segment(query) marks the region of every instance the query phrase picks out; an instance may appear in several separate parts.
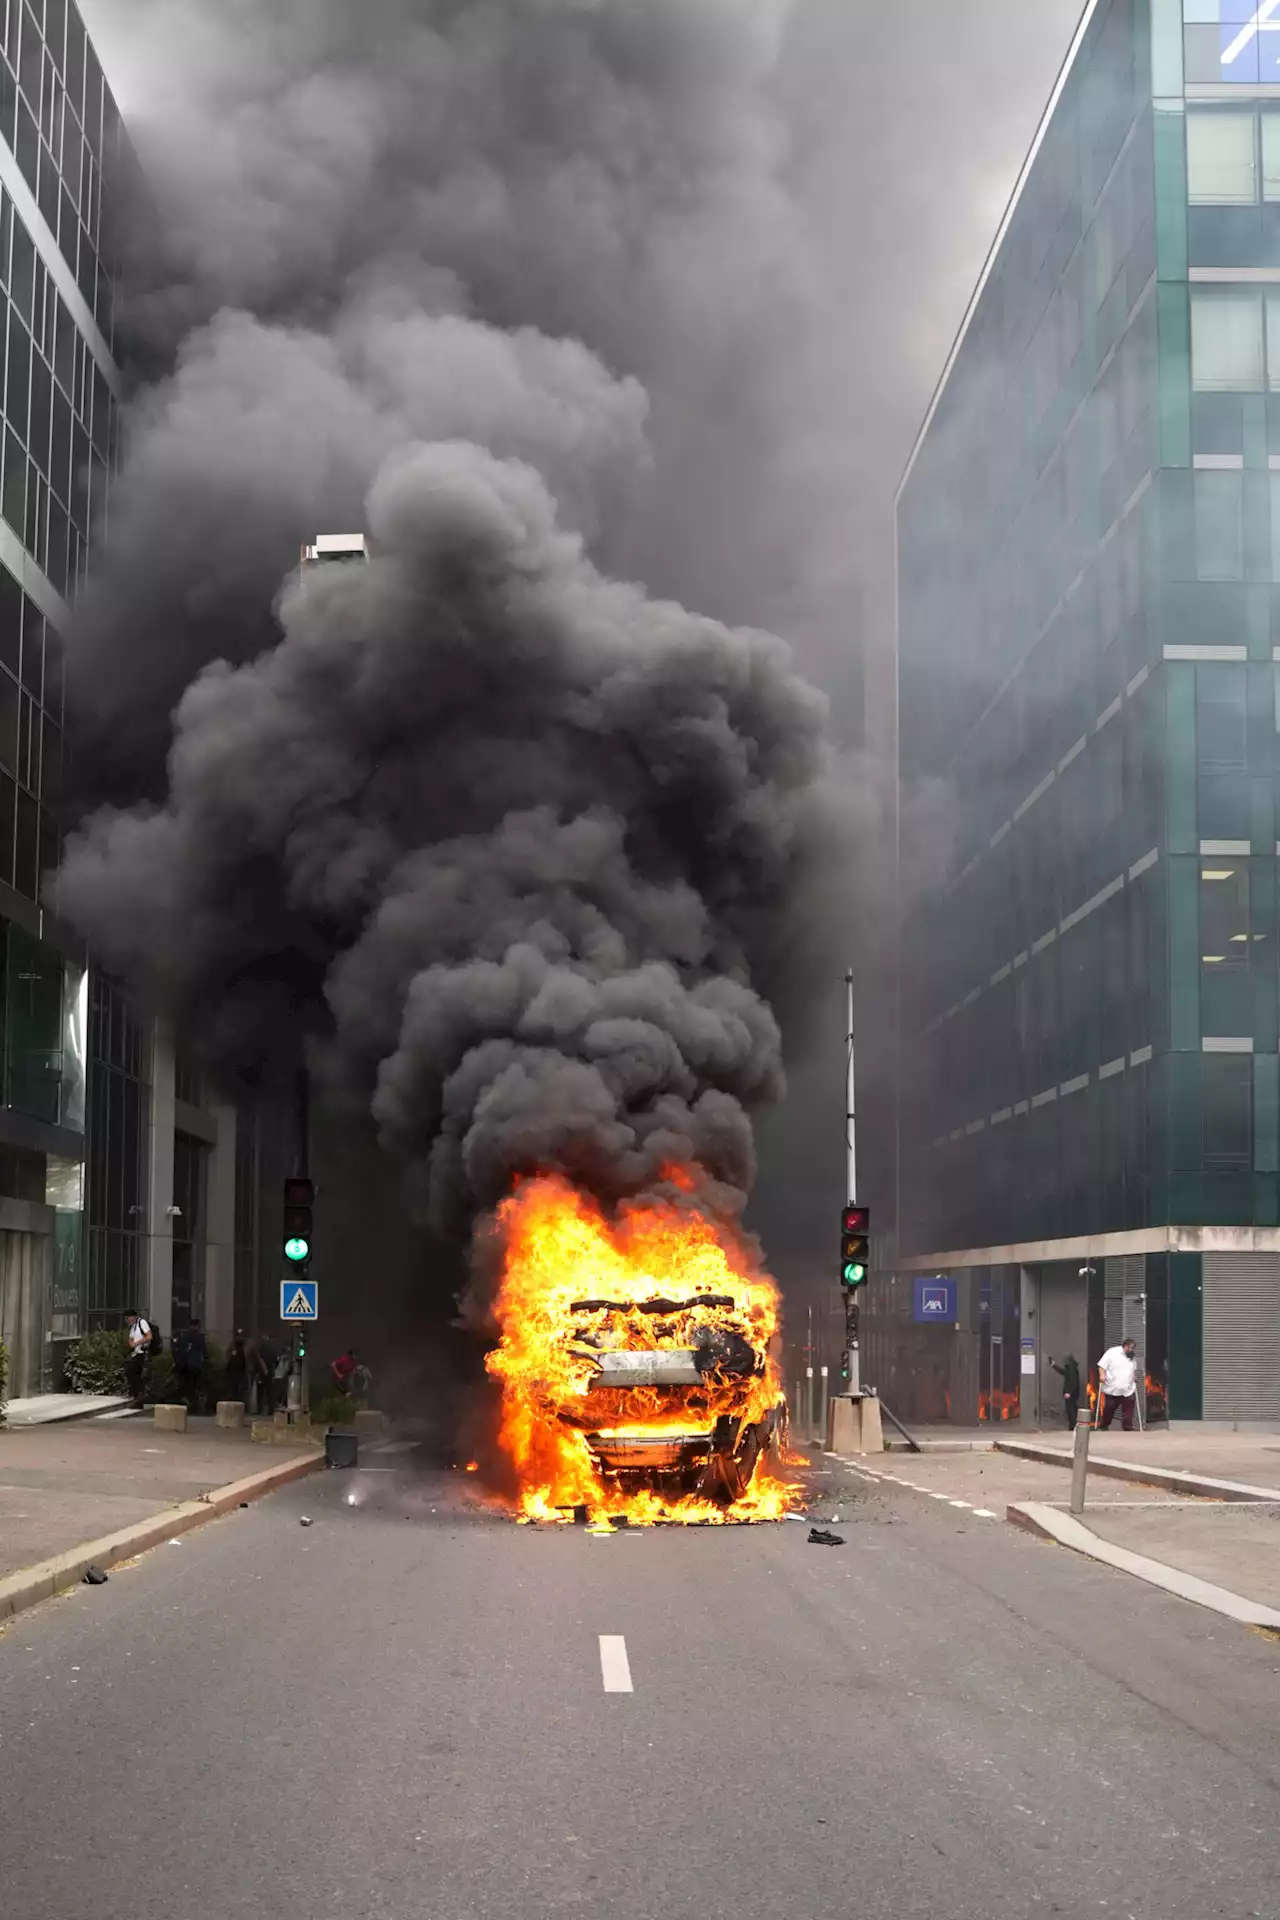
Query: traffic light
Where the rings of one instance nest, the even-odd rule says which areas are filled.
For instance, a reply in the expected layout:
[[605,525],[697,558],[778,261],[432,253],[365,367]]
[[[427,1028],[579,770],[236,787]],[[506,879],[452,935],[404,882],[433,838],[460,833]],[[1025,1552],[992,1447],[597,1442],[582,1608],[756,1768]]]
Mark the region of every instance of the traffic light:
[[869,1239],[870,1221],[869,1210],[866,1206],[850,1205],[843,1209],[841,1243],[841,1285],[848,1290],[859,1288],[866,1284],[869,1268]]
[[286,1262],[296,1268],[305,1267],[310,1261],[312,1249],[312,1216],[314,1193],[313,1183],[308,1178],[294,1177],[284,1181],[283,1236],[283,1251]]

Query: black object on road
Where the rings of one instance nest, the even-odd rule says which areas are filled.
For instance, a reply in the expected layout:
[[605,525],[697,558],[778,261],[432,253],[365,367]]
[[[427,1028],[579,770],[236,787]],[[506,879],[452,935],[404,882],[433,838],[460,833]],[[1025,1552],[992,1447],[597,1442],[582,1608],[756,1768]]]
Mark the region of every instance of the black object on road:
[[826,1546],[841,1546],[845,1544],[844,1538],[828,1531],[816,1528],[812,1528],[808,1537],[808,1543]]
[[330,1468],[355,1468],[358,1464],[358,1435],[331,1430],[326,1434],[325,1445],[326,1466]]
[[83,1577],[83,1583],[93,1586],[97,1586],[107,1583],[108,1575],[99,1565],[93,1564],[88,1567]]

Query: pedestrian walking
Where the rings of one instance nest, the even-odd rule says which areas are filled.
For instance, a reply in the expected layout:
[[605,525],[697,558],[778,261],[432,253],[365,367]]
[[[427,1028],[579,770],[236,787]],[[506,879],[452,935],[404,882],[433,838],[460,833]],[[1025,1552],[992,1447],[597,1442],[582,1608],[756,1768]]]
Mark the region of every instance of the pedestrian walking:
[[288,1384],[292,1368],[292,1357],[288,1349],[283,1347],[278,1355],[273,1372],[272,1411],[288,1406]]
[[245,1403],[247,1399],[248,1373],[244,1330],[237,1329],[226,1356],[225,1368],[228,1396],[230,1400]]
[[135,1309],[130,1309],[126,1317],[128,1351],[125,1367],[126,1382],[135,1408],[141,1410],[145,1403],[146,1366],[152,1347],[153,1331],[148,1321]]
[[207,1358],[207,1341],[200,1320],[194,1317],[188,1326],[175,1335],[173,1345],[174,1362],[179,1394],[191,1413],[198,1412],[199,1381]]
[[1099,1362],[1099,1379],[1102,1398],[1102,1416],[1099,1424],[1103,1430],[1109,1429],[1117,1410],[1121,1410],[1123,1431],[1132,1432],[1137,1403],[1136,1362],[1136,1343],[1131,1337],[1104,1352]]
[[1068,1430],[1075,1430],[1081,1395],[1081,1378],[1079,1364],[1072,1354],[1068,1354],[1060,1364],[1050,1357],[1049,1362],[1052,1369],[1062,1377],[1065,1420]]
[[260,1415],[268,1412],[270,1373],[265,1354],[263,1337],[255,1333],[245,1339],[244,1348],[248,1386],[252,1409]]
[[332,1362],[331,1370],[338,1392],[348,1396],[352,1393],[353,1385],[359,1366],[358,1356],[354,1348],[350,1348]]

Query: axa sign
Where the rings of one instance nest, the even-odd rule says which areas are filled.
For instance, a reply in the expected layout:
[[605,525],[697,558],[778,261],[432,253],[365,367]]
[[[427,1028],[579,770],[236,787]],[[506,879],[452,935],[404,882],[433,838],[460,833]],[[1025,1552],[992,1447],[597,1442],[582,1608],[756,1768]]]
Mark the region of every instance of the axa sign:
[[1252,6],[1249,0],[1217,0],[1214,11],[1220,23],[1222,81],[1247,85],[1273,81],[1280,77],[1280,0],[1262,0],[1262,4]]

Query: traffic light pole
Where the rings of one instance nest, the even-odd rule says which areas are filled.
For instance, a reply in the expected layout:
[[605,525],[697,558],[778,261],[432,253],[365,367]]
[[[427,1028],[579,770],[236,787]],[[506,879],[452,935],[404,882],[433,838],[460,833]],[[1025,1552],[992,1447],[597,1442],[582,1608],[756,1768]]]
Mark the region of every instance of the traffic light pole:
[[[854,976],[851,968],[846,975],[847,1002],[846,1149],[846,1205],[854,1205],[857,1201],[856,1109],[854,1026]],[[846,1325],[846,1361],[847,1393],[857,1399],[861,1394],[860,1374],[858,1289],[849,1289],[845,1295]]]

